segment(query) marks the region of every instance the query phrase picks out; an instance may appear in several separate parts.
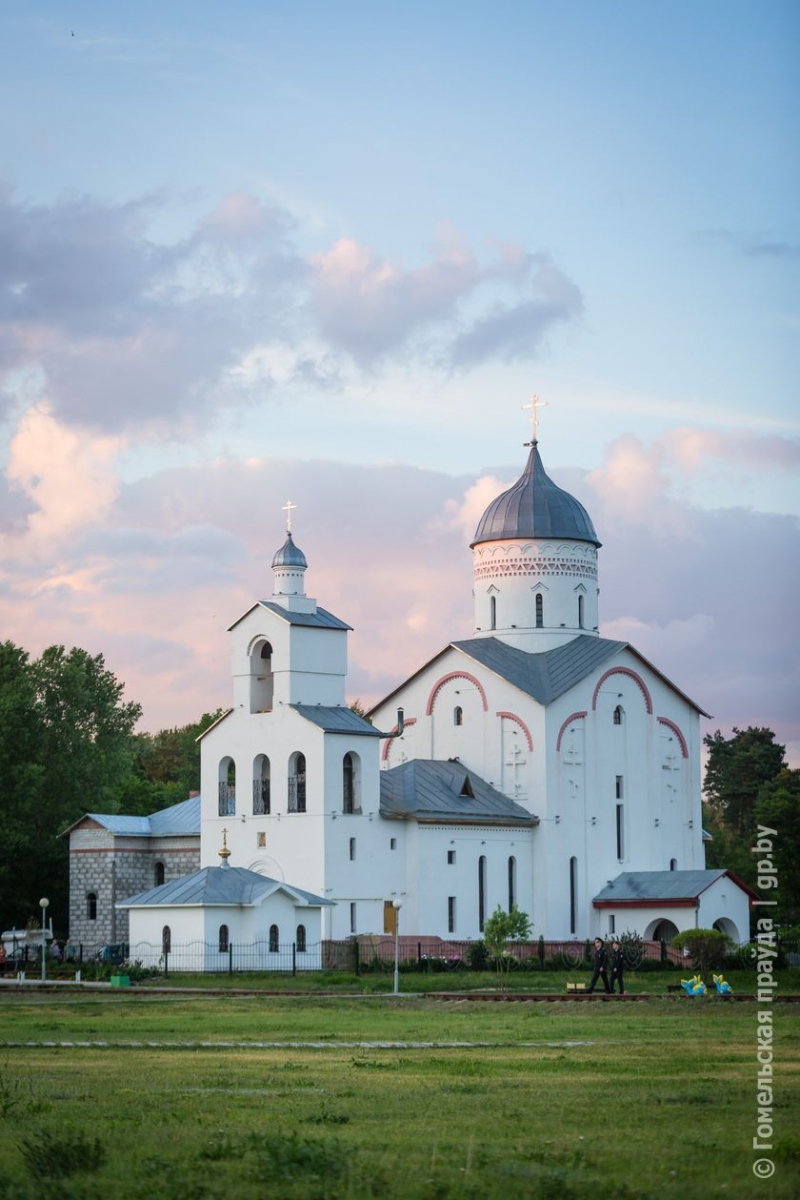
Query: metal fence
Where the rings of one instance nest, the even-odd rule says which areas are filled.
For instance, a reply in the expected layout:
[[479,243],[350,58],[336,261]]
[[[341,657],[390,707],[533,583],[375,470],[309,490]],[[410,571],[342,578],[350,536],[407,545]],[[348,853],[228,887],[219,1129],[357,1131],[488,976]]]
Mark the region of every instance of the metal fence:
[[[222,973],[279,971],[292,974],[324,970],[358,973],[393,970],[396,950],[403,972],[479,970],[493,965],[483,942],[400,936],[396,945],[394,935],[360,935],[345,939],[302,944],[297,942],[274,943],[267,939],[251,943],[194,942],[169,945],[145,942],[130,944],[67,943],[56,955],[48,947],[48,964],[70,963],[76,966],[134,964],[169,972],[199,972]],[[591,960],[591,941],[541,939],[523,943],[509,943],[505,950],[519,970],[585,968]],[[683,966],[687,958],[662,941],[632,942],[623,940],[628,969]],[[8,970],[24,969],[41,962],[39,946],[22,946],[2,964]],[[755,962],[752,944],[746,943],[729,951],[725,961],[730,966],[751,967]],[[780,946],[790,963],[795,957],[796,943]]]

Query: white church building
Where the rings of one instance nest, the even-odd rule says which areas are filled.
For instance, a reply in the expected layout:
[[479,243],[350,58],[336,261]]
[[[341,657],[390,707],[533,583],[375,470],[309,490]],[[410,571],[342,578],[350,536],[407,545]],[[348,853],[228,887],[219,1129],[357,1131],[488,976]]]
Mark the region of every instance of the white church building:
[[[231,632],[232,707],[202,737],[200,869],[216,868],[226,838],[232,865],[313,896],[322,939],[394,932],[398,903],[403,934],[461,940],[480,937],[486,916],[515,904],[531,917],[533,938],[579,939],[636,929],[645,939],[669,937],[683,927],[717,925],[739,942],[748,939],[750,892],[730,872],[705,869],[700,787],[700,707],[628,643],[604,639],[599,633],[598,538],[585,507],[546,476],[535,439],[520,480],[487,507],[473,538],[474,628],[471,638],[451,642],[362,718],[345,704],[348,624],[305,594],[306,557],[294,541],[289,519],[285,542],[273,559],[274,591],[234,621]],[[137,897],[139,907],[160,903],[161,888]],[[170,936],[181,941],[180,911],[175,909]]]

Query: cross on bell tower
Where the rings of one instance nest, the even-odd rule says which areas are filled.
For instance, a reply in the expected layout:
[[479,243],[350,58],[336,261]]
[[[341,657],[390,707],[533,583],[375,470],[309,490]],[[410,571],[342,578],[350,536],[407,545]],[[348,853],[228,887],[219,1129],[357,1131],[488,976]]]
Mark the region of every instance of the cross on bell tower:
[[538,395],[534,394],[531,398],[529,403],[521,405],[521,410],[531,410],[532,436],[532,441],[524,444],[527,446],[536,446],[537,442],[538,424],[538,409],[549,406],[547,400],[540,400]]

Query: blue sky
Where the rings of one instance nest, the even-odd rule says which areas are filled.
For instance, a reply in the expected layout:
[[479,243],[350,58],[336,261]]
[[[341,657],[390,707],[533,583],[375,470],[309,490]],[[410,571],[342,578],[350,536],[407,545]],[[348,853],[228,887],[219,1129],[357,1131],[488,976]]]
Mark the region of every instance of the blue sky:
[[[518,475],[529,428],[519,408],[533,391],[548,399],[539,434],[546,466],[588,504],[604,544],[602,632],[628,636],[722,725],[770,724],[800,758],[795,622],[787,603],[797,586],[800,445],[798,407],[798,56],[800,12],[796,4],[403,3],[5,3],[0,18],[0,434],[4,448],[1,613],[8,636],[35,652],[56,639],[104,652],[154,727],[182,722],[227,699],[225,627],[268,581],[287,491],[298,504],[295,529],[312,562],[308,590],[353,621],[353,688],[375,700],[445,640],[470,634],[468,522],[480,497]],[[373,567],[369,583],[337,566],[335,544],[359,544]]]

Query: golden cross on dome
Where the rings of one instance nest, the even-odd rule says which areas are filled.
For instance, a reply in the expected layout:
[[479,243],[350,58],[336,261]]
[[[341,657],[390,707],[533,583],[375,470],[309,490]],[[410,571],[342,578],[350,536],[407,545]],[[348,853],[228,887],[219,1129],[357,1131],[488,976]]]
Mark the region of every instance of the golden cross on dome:
[[286,516],[287,533],[291,533],[291,516],[292,512],[297,506],[288,501],[282,508],[283,511],[286,511],[287,517]]
[[534,445],[537,443],[538,423],[538,409],[549,406],[547,400],[540,400],[538,395],[534,394],[531,398],[530,403],[521,405],[522,410],[531,410],[532,434],[532,439],[531,443],[525,443]]

